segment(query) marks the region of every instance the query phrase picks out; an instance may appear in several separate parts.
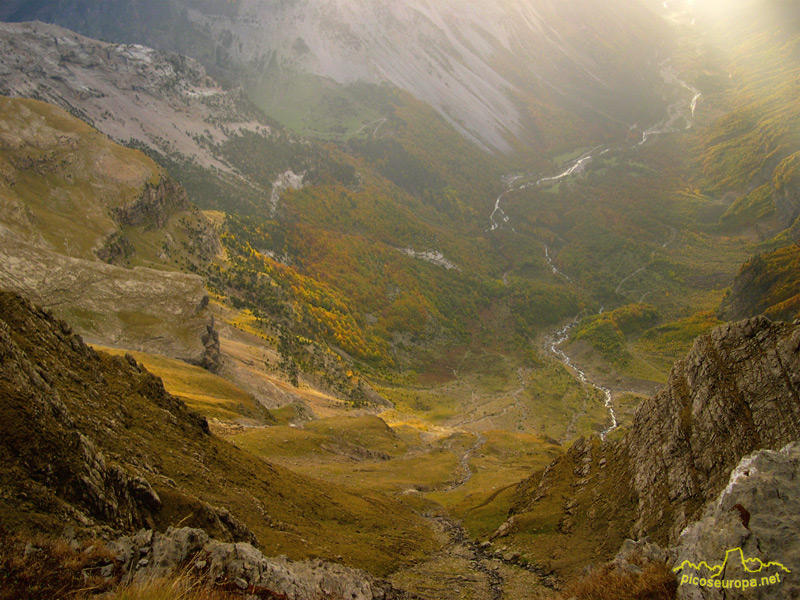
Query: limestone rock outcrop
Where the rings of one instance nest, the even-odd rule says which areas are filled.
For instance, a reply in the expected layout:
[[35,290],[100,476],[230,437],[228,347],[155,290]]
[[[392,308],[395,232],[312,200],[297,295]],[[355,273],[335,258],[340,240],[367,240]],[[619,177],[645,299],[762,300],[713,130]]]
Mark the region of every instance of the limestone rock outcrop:
[[744,598],[800,598],[800,579],[792,572],[800,562],[800,547],[797,543],[797,534],[800,529],[800,443],[795,442],[778,451],[764,450],[745,456],[733,471],[726,486],[721,493],[707,504],[700,519],[686,528],[679,537],[677,545],[671,552],[674,564],[682,567],[680,575],[709,576],[706,569],[694,569],[689,563],[699,564],[703,560],[712,566],[725,565],[718,578],[727,581],[755,579],[758,585],[744,589],[733,586],[722,588],[685,584],[680,586],[678,598],[682,600],[708,600]]
[[687,358],[675,364],[664,389],[639,407],[632,429],[624,443],[628,449],[634,484],[639,500],[634,530],[637,536],[650,535],[673,541],[707,501],[717,495],[727,482],[729,474],[743,456],[760,449],[779,449],[791,441],[800,440],[800,327],[782,323],[774,323],[763,317],[754,318],[724,325],[697,339]]
[[148,226],[161,229],[166,224],[166,220],[172,211],[182,209],[188,209],[191,205],[184,189],[173,181],[167,180],[154,185],[146,185],[140,196],[134,201],[126,205],[114,209],[115,218],[119,224],[130,226]]
[[375,578],[363,571],[321,560],[291,561],[283,557],[269,558],[249,543],[226,543],[215,540],[202,530],[191,528],[169,528],[163,533],[143,529],[134,535],[119,538],[109,543],[109,550],[116,555],[126,579],[137,581],[145,581],[170,575],[182,568],[187,568],[208,585],[221,585],[259,595],[270,594],[291,600],[309,600],[327,598],[345,598],[355,600],[400,600],[409,596],[391,587],[389,583]]

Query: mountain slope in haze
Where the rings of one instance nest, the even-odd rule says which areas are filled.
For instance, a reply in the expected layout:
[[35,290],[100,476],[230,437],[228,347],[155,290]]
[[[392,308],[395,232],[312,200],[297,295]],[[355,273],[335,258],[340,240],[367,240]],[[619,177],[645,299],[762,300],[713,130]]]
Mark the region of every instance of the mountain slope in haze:
[[773,319],[792,320],[798,316],[800,288],[797,275],[797,244],[800,240],[800,112],[796,101],[800,69],[800,23],[791,4],[780,0],[748,0],[731,6],[731,11],[721,11],[713,5],[702,6],[698,15],[718,48],[701,53],[699,68],[704,68],[709,98],[725,114],[700,128],[698,144],[704,175],[701,184],[706,194],[724,197],[728,206],[718,222],[729,233],[749,232],[757,238],[756,255],[744,263],[717,313],[724,319],[737,319],[763,314]]
[[[192,60],[135,46],[118,46],[91,40],[56,27],[40,24],[0,25],[0,43],[4,49],[2,91],[16,95],[30,94],[58,103],[114,137],[146,150],[169,168],[201,206],[225,210],[228,216],[216,214],[229,260],[191,262],[171,256],[167,266],[202,274],[218,294],[234,298],[236,305],[305,337],[328,341],[361,358],[383,353],[393,335],[387,329],[424,331],[436,310],[452,322],[454,294],[473,303],[469,295],[451,291],[476,286],[474,278],[432,263],[426,268],[424,256],[442,254],[461,269],[486,273],[487,268],[465,241],[439,223],[458,223],[462,229],[476,229],[474,203],[496,193],[496,166],[484,167],[482,153],[463,140],[432,111],[419,109],[428,138],[415,146],[418,159],[401,144],[392,146],[413,168],[376,165],[398,183],[386,180],[368,164],[380,162],[380,151],[359,147],[360,160],[300,139],[268,121],[244,99],[223,90]],[[411,185],[419,169],[433,171],[435,181],[421,189]],[[412,327],[407,327],[399,314],[422,314]],[[308,363],[316,358],[300,356],[303,343],[295,342],[299,355],[288,362]],[[416,283],[419,269],[437,284]],[[357,255],[383,256],[383,262],[363,262]],[[265,334],[277,344],[281,332],[269,329]],[[386,288],[406,291],[399,296],[382,293]],[[451,152],[442,158],[437,151],[444,143]],[[125,254],[124,244],[114,243],[113,252]],[[373,306],[363,306],[361,295],[370,298]],[[384,339],[375,341],[374,324]],[[158,242],[153,260],[163,253]],[[193,248],[198,240],[184,240]],[[375,324],[365,313],[377,315]],[[292,186],[305,188],[292,194]]]
[[[189,202],[185,193],[151,160],[139,152],[121,147],[60,109],[37,101],[0,98],[0,240],[0,286],[27,294],[74,321],[81,332],[94,342],[162,353],[210,367],[218,365],[218,345],[202,279],[196,276],[177,272],[170,262],[203,262],[220,251],[219,242],[207,221]],[[132,269],[107,263],[132,264],[141,265]]]
[[405,505],[378,494],[362,494],[350,489],[295,475],[243,451],[211,435],[205,419],[188,410],[183,402],[166,393],[160,380],[146,371],[130,357],[114,357],[91,350],[65,324],[13,293],[0,292],[0,443],[2,492],[0,499],[3,526],[18,533],[61,533],[67,525],[85,534],[133,533],[142,526],[162,530],[179,523],[204,529],[222,541],[252,541],[272,555],[283,554],[296,559],[313,556],[333,559],[380,574],[423,555],[437,547],[423,521]]
[[[225,90],[195,61],[180,55],[162,53],[140,45],[116,45],[89,39],[62,28],[41,24],[5,24],[0,24],[0,48],[6,58],[0,66],[0,94],[33,98],[60,105],[118,142],[145,149],[168,165],[199,206],[248,213],[274,211],[273,183],[276,197],[289,185],[302,185],[304,181],[313,182],[335,168],[330,158],[319,148],[303,142],[269,121],[247,99],[239,89]],[[236,146],[256,145],[259,158],[257,171],[243,161]],[[351,166],[344,182],[352,180],[353,174]]]
[[[397,90],[382,89],[369,95],[385,118],[367,128],[342,150],[362,158],[357,162],[333,147],[309,142],[292,134],[268,118],[247,99],[240,88],[227,89],[207,75],[201,64],[182,55],[161,52],[137,44],[117,45],[90,39],[56,26],[39,23],[1,23],[0,46],[6,59],[0,65],[0,94],[40,99],[60,106],[120,143],[144,149],[158,160],[182,183],[198,206],[243,214],[275,215],[280,195],[288,189],[310,185],[340,185],[352,190],[360,187],[356,171],[374,170],[413,197],[433,205],[452,187],[465,209],[448,213],[446,223],[469,216],[500,190],[501,164],[464,140],[428,106]],[[437,210],[427,210],[421,217],[435,219]]]
[[[165,527],[185,521],[227,539],[257,539],[266,550],[302,557],[317,554],[382,573],[420,561],[441,568],[432,534],[406,503],[430,511],[438,505],[480,521],[480,532],[490,531],[512,511],[513,517],[496,532],[497,548],[480,551],[448,525],[450,550],[486,571],[487,595],[497,597],[509,570],[574,575],[588,562],[614,554],[629,534],[670,541],[724,485],[728,472],[745,453],[800,437],[800,327],[756,318],[724,326],[698,339],[688,357],[675,366],[663,391],[643,403],[630,430],[576,442],[567,454],[515,488],[500,470],[541,441],[515,435],[550,419],[569,436],[590,429],[587,406],[609,420],[600,392],[555,360],[554,338],[531,345],[536,333],[568,334],[562,321],[604,306],[580,335],[638,335],[662,318],[718,303],[736,265],[751,253],[746,236],[727,238],[716,225],[724,203],[688,189],[697,176],[686,141],[693,131],[666,133],[659,142],[597,149],[584,174],[539,186],[537,173],[507,180],[514,191],[491,194],[502,160],[486,165],[480,150],[451,143],[454,128],[421,102],[384,87],[369,100],[391,109],[338,148],[300,141],[241,106],[190,62],[154,51],[93,42],[50,26],[5,27],[12,85],[62,103],[106,127],[141,129],[146,110],[165,110],[200,131],[204,120],[214,121],[213,134],[174,135],[188,145],[170,164],[205,189],[205,205],[230,210],[213,214],[224,250],[198,262],[193,232],[203,219],[161,172],[135,151],[129,154],[138,183],[122,191],[91,170],[116,148],[88,127],[39,135],[56,117],[77,128],[60,110],[31,101],[10,101],[0,173],[5,178],[3,227],[19,256],[62,248],[67,272],[82,259],[100,272],[148,261],[152,267],[198,271],[204,279],[175,275],[212,288],[230,322],[260,353],[247,356],[254,371],[279,370],[295,386],[321,381],[342,410],[371,401],[357,370],[369,370],[399,402],[392,430],[376,417],[300,428],[250,427],[238,440],[294,460],[301,446],[309,473],[371,489],[397,489],[404,502],[300,478],[224,443],[130,359],[112,359],[86,349],[69,329],[16,297],[0,296],[0,346],[6,435],[0,436],[3,511],[18,529],[42,530],[65,519],[83,529]],[[796,180],[783,157],[793,136],[784,95],[767,118],[728,122],[707,139],[707,192],[749,194],[767,182],[776,195],[753,195],[738,216],[774,203],[775,214],[794,211]],[[743,311],[796,307],[796,294],[782,280],[796,286],[796,252],[782,248],[768,258],[766,271],[739,280]],[[240,10],[255,3],[207,1],[181,13],[182,22],[209,25],[199,39],[212,39],[220,67],[242,74],[232,55],[246,51],[215,28],[241,22]],[[372,14],[380,4],[345,8],[343,14],[396,19],[417,8],[410,21],[436,40],[430,47],[496,45],[490,15],[512,5],[481,7],[490,37],[439,38],[428,26],[435,15],[416,2]],[[295,63],[275,53],[274,73],[292,78],[292,70],[310,69],[321,51],[287,24]],[[80,243],[58,239],[53,213],[76,207],[94,233]],[[104,102],[118,94],[133,101],[113,119],[101,102],[85,102],[80,87],[93,78]],[[158,138],[171,132],[165,120],[138,140],[167,162],[173,153]],[[476,223],[481,204],[501,206],[507,219],[496,232]],[[382,455],[356,443],[371,426],[392,449]],[[287,167],[263,163],[275,148],[288,149]],[[600,120],[575,137],[584,143],[614,120]],[[414,438],[419,442],[405,463],[395,442]],[[572,57],[567,67],[591,74],[586,56]],[[94,185],[109,195],[91,202],[79,192]],[[574,149],[556,162],[563,171],[585,151]],[[244,114],[260,126],[226,132]],[[747,173],[725,160],[756,156]],[[31,269],[42,274],[57,259],[44,255]],[[171,219],[180,212],[197,217],[192,228]],[[93,5],[77,16],[101,17],[108,8]],[[325,451],[337,467],[329,472],[314,453]],[[577,2],[551,8],[564,14],[585,5]],[[428,464],[438,434],[441,461]],[[125,86],[129,67],[136,71],[136,89]],[[447,54],[432,72],[449,73]],[[282,1],[279,9],[289,11],[308,5]],[[163,231],[185,236],[172,247]],[[439,369],[417,379],[411,368]],[[160,3],[167,18],[181,5]],[[514,81],[515,69],[504,64],[506,81]],[[420,42],[422,60],[431,59],[430,48]],[[755,280],[757,298],[742,295]],[[708,315],[696,326],[706,328],[715,320]],[[730,152],[746,141],[748,153]],[[136,303],[164,301],[143,295]],[[754,140],[768,142],[769,157]],[[231,189],[236,198],[214,198]],[[91,142],[105,155],[88,153]]]
[[[264,3],[250,0],[198,2],[175,0],[165,3],[140,0],[133,2],[9,2],[0,12],[0,19],[17,21],[36,19],[60,24],[93,37],[140,43],[187,54],[236,80],[245,72],[253,99],[266,109],[282,96],[280,86],[296,87],[303,81],[325,95],[325,87],[360,82],[392,84],[431,105],[464,135],[484,147],[508,153],[522,144],[548,148],[562,143],[575,144],[587,128],[596,135],[649,118],[649,106],[661,104],[653,89],[658,74],[648,67],[658,59],[667,36],[664,23],[639,0],[618,0],[601,4],[577,0],[562,2],[542,0],[491,3],[418,0],[401,4],[388,2],[354,3],[342,1]],[[343,96],[333,93],[331,100],[341,102]]]
[[730,11],[714,10],[713,4],[701,5],[697,16],[715,45],[702,46],[695,76],[706,85],[715,110],[723,113],[700,129],[699,148],[704,178],[703,186],[705,193],[732,196],[733,200],[719,222],[729,230],[759,225],[762,237],[778,234],[795,224],[800,214],[798,165],[800,161],[800,111],[795,100],[800,69],[800,28],[796,19],[788,16],[789,3],[778,0],[748,0],[734,5]]
[[[612,145],[607,152],[589,151],[583,174],[548,183],[551,193],[545,194],[538,185],[508,197],[503,208],[517,233],[535,232],[543,239],[542,222],[560,235],[548,245],[556,267],[589,290],[604,314],[585,315],[564,348],[577,363],[593,372],[590,378],[614,389],[618,373],[664,383],[673,361],[688,351],[695,336],[718,324],[716,317],[735,320],[761,314],[791,321],[797,313],[796,245],[800,228],[798,157],[800,133],[797,91],[800,30],[787,2],[760,0],[732,3],[674,1],[664,4],[663,13],[676,21],[683,40],[664,67],[665,82],[683,104],[671,106],[674,116],[684,112],[685,125],[679,121],[640,145],[632,135],[624,152]],[[626,331],[615,323],[645,309],[653,318],[650,323],[642,321]]]
[[[661,35],[658,20],[635,2],[605,3],[601,9],[590,3],[519,2],[497,3],[420,1],[400,4],[388,2],[360,4],[338,0],[326,2],[295,2],[276,7],[248,1],[239,2],[232,16],[213,10],[191,9],[189,18],[209,27],[218,39],[231,39],[229,53],[235,62],[256,66],[256,72],[274,65],[277,72],[309,72],[345,84],[359,81],[391,83],[434,107],[471,140],[494,149],[509,152],[515,141],[546,122],[547,117],[564,122],[581,107],[585,109],[584,120],[592,110],[637,119],[630,111],[641,103],[628,103],[619,88],[642,89],[638,76],[632,76],[631,62],[656,55],[655,42]],[[638,55],[607,42],[624,39],[640,51]],[[546,117],[535,112],[541,107],[553,111]],[[572,110],[558,110],[562,101]]]

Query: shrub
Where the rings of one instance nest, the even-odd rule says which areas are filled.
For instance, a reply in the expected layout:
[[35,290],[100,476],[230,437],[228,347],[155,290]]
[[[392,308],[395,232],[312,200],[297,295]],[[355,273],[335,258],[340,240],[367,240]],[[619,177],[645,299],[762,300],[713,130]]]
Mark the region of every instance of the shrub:
[[593,570],[583,578],[573,583],[564,591],[563,598],[574,598],[578,600],[673,600],[676,596],[678,585],[675,577],[667,564],[651,562],[642,562],[641,572],[634,573],[624,572],[611,565],[606,565]]

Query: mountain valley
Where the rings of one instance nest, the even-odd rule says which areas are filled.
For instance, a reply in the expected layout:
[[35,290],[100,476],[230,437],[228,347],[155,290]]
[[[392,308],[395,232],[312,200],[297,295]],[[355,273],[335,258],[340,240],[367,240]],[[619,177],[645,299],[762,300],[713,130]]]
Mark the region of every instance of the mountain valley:
[[[0,597],[139,597],[154,580],[185,589],[166,598],[717,598],[712,591],[679,584],[670,567],[715,548],[705,527],[724,521],[725,534],[761,560],[790,560],[795,552],[767,515],[791,513],[792,497],[770,496],[756,507],[732,478],[742,459],[762,466],[752,474],[788,489],[800,421],[797,156],[800,149],[796,99],[800,33],[781,0],[746,0],[723,12],[708,2],[510,0],[488,5],[421,0],[408,3],[197,1],[83,3],[10,1],[0,8],[0,20],[45,22],[0,23],[0,386],[3,466],[0,507]],[[742,532],[721,512],[731,496],[750,511]],[[780,591],[797,593],[791,576]]]

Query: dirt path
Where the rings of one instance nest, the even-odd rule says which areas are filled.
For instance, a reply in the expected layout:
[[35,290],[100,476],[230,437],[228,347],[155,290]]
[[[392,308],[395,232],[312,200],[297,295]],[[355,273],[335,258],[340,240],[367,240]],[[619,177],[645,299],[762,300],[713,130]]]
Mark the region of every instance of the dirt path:
[[501,562],[485,558],[477,551],[477,547],[469,538],[463,527],[441,514],[425,514],[442,544],[442,549],[423,562],[393,574],[390,579],[393,584],[414,594],[422,600],[501,600],[505,598],[503,591],[504,578],[500,572]]
[[379,129],[387,120],[386,118],[380,118],[376,120],[363,125],[356,131],[354,135],[358,135],[363,132],[366,128],[371,127],[376,124],[377,125],[371,135],[374,137],[376,136]]
[[[621,280],[615,290],[615,294],[624,298],[624,293],[621,291],[624,284],[629,280],[633,278],[637,275],[643,272],[655,262],[657,254],[657,249],[651,252],[648,262]],[[661,244],[661,248],[665,249],[675,241],[678,232],[676,228],[666,225],[666,226],[670,231],[670,236],[666,241]],[[645,297],[651,293],[651,291],[646,291],[639,301],[639,303],[643,301]],[[637,293],[642,290],[636,289],[632,290],[627,290],[628,293]]]
[[440,513],[430,513],[423,516],[428,519],[442,544],[442,550],[425,561],[392,575],[390,579],[395,586],[413,593],[423,600],[482,600],[553,599],[562,582],[551,572],[539,565],[522,560],[519,553],[486,542],[479,544],[470,539],[465,529],[458,523]]

